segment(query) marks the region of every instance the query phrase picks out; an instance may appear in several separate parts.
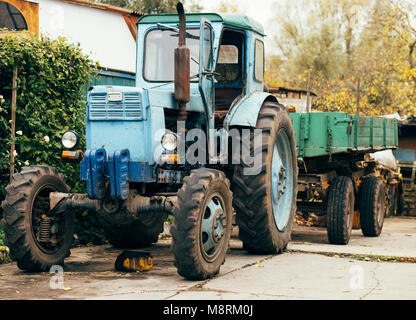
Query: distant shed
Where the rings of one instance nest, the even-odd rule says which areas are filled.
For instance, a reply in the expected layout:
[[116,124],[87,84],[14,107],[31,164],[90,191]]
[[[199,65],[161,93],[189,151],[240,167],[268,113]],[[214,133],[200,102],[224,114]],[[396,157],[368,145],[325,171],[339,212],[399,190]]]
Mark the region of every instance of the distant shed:
[[399,168],[403,178],[403,190],[405,203],[403,209],[403,214],[408,215],[416,216],[416,116],[412,116],[403,121],[399,121],[399,142],[398,149],[394,150],[394,154]]
[[[282,87],[269,87],[267,90],[275,96],[276,96],[279,102],[284,105],[292,111],[302,113],[307,113],[307,90],[301,89]],[[311,103],[312,105],[313,98],[317,96],[315,93],[311,92],[310,91]]]

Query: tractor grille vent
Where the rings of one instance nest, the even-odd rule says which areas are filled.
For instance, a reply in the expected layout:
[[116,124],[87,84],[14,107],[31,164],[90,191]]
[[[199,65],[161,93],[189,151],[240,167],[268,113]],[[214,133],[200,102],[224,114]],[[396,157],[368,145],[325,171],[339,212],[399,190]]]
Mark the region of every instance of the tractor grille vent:
[[136,92],[123,92],[121,101],[108,101],[107,93],[91,93],[89,101],[89,120],[143,120],[142,114],[141,99],[140,93]]

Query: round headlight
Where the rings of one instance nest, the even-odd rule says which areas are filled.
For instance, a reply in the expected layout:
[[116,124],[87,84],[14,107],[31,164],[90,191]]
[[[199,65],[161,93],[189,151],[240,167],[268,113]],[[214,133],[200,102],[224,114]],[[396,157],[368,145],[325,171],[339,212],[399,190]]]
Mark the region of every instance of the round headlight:
[[78,137],[76,133],[72,131],[68,131],[64,133],[61,140],[62,142],[62,144],[65,148],[70,149],[74,148],[77,145],[78,141]]
[[173,151],[176,149],[177,145],[177,138],[175,134],[171,133],[166,133],[162,138],[161,143],[163,148],[168,151]]

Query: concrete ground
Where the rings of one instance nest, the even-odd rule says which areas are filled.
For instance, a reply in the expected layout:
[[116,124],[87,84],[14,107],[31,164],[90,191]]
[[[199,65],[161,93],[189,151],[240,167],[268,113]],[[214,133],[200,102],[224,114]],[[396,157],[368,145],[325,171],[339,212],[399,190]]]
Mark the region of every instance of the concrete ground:
[[296,225],[286,253],[278,255],[249,255],[242,247],[242,243],[236,238],[232,239],[226,261],[217,277],[210,280],[193,282],[185,280],[178,275],[173,264],[173,257],[170,251],[170,240],[162,240],[157,244],[143,250],[151,251],[154,258],[154,268],[146,272],[136,273],[123,273],[114,270],[115,259],[121,251],[110,246],[101,246],[74,248],[63,269],[63,287],[56,289],[50,289],[60,283],[57,274],[46,273],[28,273],[20,271],[14,263],[0,265],[0,299],[178,299],[182,300],[227,299],[243,300],[296,299],[416,299],[416,218],[390,218],[385,220],[383,232],[379,238],[364,238],[359,230],[354,230],[350,244],[346,246],[328,245],[326,237],[326,230],[322,228],[302,227]]

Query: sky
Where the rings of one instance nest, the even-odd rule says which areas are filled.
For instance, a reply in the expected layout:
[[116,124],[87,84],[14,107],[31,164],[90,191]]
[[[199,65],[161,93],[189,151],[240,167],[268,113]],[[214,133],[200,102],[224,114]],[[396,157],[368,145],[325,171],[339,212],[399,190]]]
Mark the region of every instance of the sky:
[[[233,3],[237,4],[240,12],[245,14],[262,24],[264,28],[266,34],[265,43],[265,47],[266,53],[271,54],[270,50],[272,50],[275,48],[273,38],[274,35],[273,28],[271,28],[271,22],[276,16],[278,8],[278,2],[281,0],[228,0]],[[199,0],[195,2],[205,8],[201,11],[206,12],[215,12],[220,5],[222,0]]]

